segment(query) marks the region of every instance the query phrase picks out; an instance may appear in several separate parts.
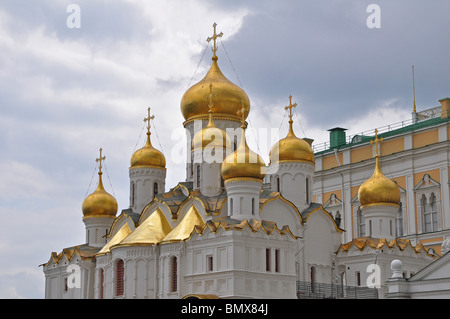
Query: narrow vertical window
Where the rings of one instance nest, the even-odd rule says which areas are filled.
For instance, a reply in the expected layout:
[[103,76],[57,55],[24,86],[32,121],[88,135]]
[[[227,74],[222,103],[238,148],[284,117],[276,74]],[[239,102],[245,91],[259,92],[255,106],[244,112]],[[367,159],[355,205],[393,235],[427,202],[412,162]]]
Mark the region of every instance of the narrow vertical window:
[[255,215],[255,198],[252,198],[252,208],[251,206],[252,215]]
[[276,177],[276,191],[278,192],[282,191],[280,189],[280,178],[278,177]]
[[68,290],[68,278],[66,278],[68,277],[64,278],[64,292],[67,292]]
[[281,250],[277,249],[275,251],[275,272],[280,272],[280,251]]
[[133,182],[131,183],[130,202],[130,206],[134,206],[135,198],[135,183]]
[[153,197],[155,197],[158,193],[158,184],[156,181],[153,186]]
[[361,275],[359,271],[355,273],[355,280],[356,282],[355,281],[356,286],[361,286]]
[[116,263],[116,280],[115,295],[118,296],[123,296],[124,292],[124,263],[122,259],[118,259]]
[[365,225],[365,219],[360,208],[358,208],[357,213],[358,234],[359,237],[364,237],[366,236]]
[[170,288],[171,292],[177,292],[177,257],[173,256],[171,259],[171,286]]
[[230,210],[230,215],[234,214],[233,213],[234,208],[233,205],[233,198],[230,198],[230,208],[229,212]]
[[270,259],[271,250],[272,249],[268,248],[266,250],[266,271],[271,271],[271,257]]
[[199,164],[196,168],[196,187],[200,187],[200,166]]
[[390,232],[390,236],[394,235],[393,234],[393,229],[392,220],[389,221]]
[[309,178],[306,178],[306,203],[309,204]]
[[210,272],[212,272],[214,268],[213,265],[213,257],[214,256],[210,255],[208,256],[207,257],[207,270]]
[[104,270],[102,269],[100,269],[99,274],[99,299],[103,299],[104,297]]
[[400,237],[403,236],[403,213],[402,204],[400,201],[400,205],[396,218],[396,237]]

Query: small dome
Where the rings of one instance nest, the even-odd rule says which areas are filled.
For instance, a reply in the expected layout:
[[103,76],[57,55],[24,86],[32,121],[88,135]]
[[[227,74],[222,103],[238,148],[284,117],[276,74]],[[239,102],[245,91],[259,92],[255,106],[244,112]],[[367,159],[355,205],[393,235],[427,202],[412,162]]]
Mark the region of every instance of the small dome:
[[211,117],[210,118],[208,125],[203,129],[197,132],[194,136],[192,143],[192,149],[203,149],[207,147],[214,148],[218,148],[231,149],[231,143],[229,137],[226,132],[221,129],[217,128],[214,124]]
[[145,166],[160,168],[165,168],[166,164],[166,160],[163,154],[158,150],[153,147],[150,140],[150,132],[147,132],[147,139],[146,143],[144,147],[138,150],[132,155],[130,163],[131,167],[130,168],[136,167]]
[[292,128],[292,124],[290,121],[290,126],[289,131],[286,137],[275,143],[270,152],[270,157],[271,163],[282,162],[307,162],[314,163],[314,153],[309,143],[304,140],[297,137],[295,135]]
[[86,197],[82,205],[82,211],[84,217],[97,216],[111,217],[115,217],[118,209],[118,205],[116,199],[110,194],[106,192],[103,185],[101,176],[103,172],[99,172],[99,181],[97,189],[91,194]]
[[396,183],[385,176],[382,172],[379,165],[379,157],[377,154],[376,161],[376,165],[375,170],[373,174],[368,180],[363,183],[359,189],[358,194],[359,201],[362,206],[369,205],[386,203],[389,204],[400,204],[400,190]]
[[204,78],[199,82],[188,89],[183,96],[181,102],[181,111],[183,116],[186,120],[203,119],[208,116],[209,106],[209,102],[205,98],[209,93],[209,85],[212,84],[215,90],[215,95],[214,104],[215,112],[214,116],[217,118],[224,118],[237,120],[241,120],[235,113],[244,107],[245,111],[245,119],[248,115],[250,110],[250,102],[248,97],[244,90],[230,81],[224,76],[219,67],[217,61],[217,57],[213,57],[213,61],[210,69]]
[[242,134],[240,143],[237,149],[232,153],[227,156],[221,166],[221,174],[224,180],[227,180],[232,178],[245,177],[258,179],[262,180],[265,175],[265,163],[263,159],[257,154],[250,150],[247,144],[245,137],[245,126],[243,126]]

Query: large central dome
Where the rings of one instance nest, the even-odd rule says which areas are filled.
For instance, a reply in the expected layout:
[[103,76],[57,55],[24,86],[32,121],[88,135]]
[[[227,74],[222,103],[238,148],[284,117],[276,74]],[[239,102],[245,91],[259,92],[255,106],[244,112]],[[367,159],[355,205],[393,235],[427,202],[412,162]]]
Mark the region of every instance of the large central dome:
[[186,121],[198,119],[208,119],[209,103],[208,98],[210,83],[214,88],[214,118],[225,118],[239,121],[241,119],[236,115],[238,110],[245,108],[245,119],[248,115],[250,110],[250,102],[248,97],[244,90],[230,81],[224,76],[219,67],[217,61],[217,56],[213,56],[211,67],[205,77],[199,82],[188,89],[185,93],[181,101],[181,111]]

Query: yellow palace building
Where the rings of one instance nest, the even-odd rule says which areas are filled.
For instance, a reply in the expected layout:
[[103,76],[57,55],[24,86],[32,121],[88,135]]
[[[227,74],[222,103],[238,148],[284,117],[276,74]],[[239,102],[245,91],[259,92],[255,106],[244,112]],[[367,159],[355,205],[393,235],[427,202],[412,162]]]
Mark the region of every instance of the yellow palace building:
[[340,223],[340,227],[346,230],[342,235],[342,242],[346,243],[356,238],[371,237],[371,232],[376,225],[368,227],[361,211],[358,193],[361,185],[371,176],[375,162],[375,145],[372,141],[377,133],[383,141],[380,145],[381,166],[385,175],[397,183],[400,189],[400,204],[395,222],[390,227],[393,236],[410,240],[414,245],[423,244],[426,249],[432,249],[440,256],[442,242],[450,237],[449,167],[449,139],[450,133],[449,120],[450,98],[440,99],[440,106],[417,112],[414,104],[412,119],[352,136],[346,136],[346,129],[338,127],[329,130],[330,134],[329,142],[314,146],[315,156],[314,201],[323,205]]

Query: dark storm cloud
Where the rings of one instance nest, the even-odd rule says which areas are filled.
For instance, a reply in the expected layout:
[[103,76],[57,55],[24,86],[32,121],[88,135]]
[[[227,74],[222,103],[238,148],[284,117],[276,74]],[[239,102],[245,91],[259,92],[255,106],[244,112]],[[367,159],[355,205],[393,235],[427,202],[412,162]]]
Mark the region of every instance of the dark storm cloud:
[[372,1],[340,1],[334,2],[314,1],[261,1],[254,13],[245,18],[241,31],[226,44],[228,51],[233,52],[235,68],[239,70],[240,77],[248,92],[261,97],[269,103],[291,94],[303,102],[301,111],[309,120],[326,129],[339,124],[347,118],[377,107],[384,100],[397,99],[399,108],[410,108],[412,104],[411,65],[416,65],[418,104],[424,109],[438,105],[438,99],[447,96],[449,88],[446,80],[449,69],[448,58],[450,43],[441,36],[450,30],[448,15],[450,4],[446,1],[437,1],[425,6],[423,1],[375,1],[381,7],[381,29],[368,29],[366,21],[370,14],[365,11]]

